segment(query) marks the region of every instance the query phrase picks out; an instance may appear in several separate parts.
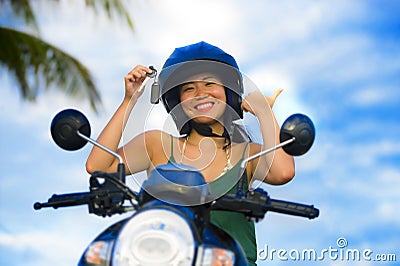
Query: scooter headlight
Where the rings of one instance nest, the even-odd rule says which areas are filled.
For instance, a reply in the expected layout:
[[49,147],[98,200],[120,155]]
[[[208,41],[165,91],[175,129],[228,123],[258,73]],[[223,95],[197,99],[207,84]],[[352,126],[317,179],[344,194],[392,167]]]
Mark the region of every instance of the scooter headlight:
[[172,211],[161,209],[152,209],[139,213],[130,219],[121,231],[116,241],[115,248],[113,254],[113,265],[190,265],[193,260],[195,251],[193,234],[189,225],[180,215]]

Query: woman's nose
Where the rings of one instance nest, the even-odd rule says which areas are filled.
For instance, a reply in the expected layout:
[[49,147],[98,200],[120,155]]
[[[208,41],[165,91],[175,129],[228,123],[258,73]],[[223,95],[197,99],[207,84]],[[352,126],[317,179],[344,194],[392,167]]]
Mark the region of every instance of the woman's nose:
[[199,84],[196,89],[196,96],[203,96],[208,95],[208,91],[206,86],[203,84]]

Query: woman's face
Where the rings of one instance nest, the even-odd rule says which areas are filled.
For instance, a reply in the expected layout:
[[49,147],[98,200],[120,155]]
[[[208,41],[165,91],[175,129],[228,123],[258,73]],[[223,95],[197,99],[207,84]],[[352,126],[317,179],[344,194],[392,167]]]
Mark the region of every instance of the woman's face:
[[212,124],[223,115],[226,107],[226,97],[224,85],[221,85],[221,80],[214,75],[208,73],[196,75],[190,78],[191,81],[186,83],[181,86],[180,97],[183,109],[188,117],[198,123]]

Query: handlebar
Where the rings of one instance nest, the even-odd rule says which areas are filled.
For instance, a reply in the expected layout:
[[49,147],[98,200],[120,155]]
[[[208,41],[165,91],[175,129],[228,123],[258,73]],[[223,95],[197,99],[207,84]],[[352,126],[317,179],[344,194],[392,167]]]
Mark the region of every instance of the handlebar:
[[[56,209],[60,207],[66,207],[82,205],[88,205],[89,213],[93,213],[100,216],[111,216],[116,213],[120,214],[133,209],[137,209],[137,205],[133,204],[132,199],[140,203],[138,195],[127,187],[124,183],[119,180],[119,172],[111,174],[102,172],[94,172],[90,179],[90,192],[84,192],[72,193],[59,195],[55,194],[45,203],[36,202],[33,207],[36,210],[47,207],[52,207]],[[245,193],[239,192],[236,194],[227,194],[212,202],[210,206],[212,210],[222,210],[242,213],[251,219],[257,221],[263,218],[268,211],[297,216],[313,219],[319,216],[319,210],[312,205],[308,205],[270,198],[267,192],[262,189],[256,189]],[[126,199],[132,204],[130,208],[123,205]],[[105,179],[102,184],[98,179]]]
[[[93,213],[100,216],[111,216],[115,214],[120,214],[137,207],[131,200],[137,200],[138,196],[123,183],[120,179],[121,172],[119,171],[116,173],[94,172],[90,178],[90,192],[83,192],[71,193],[59,195],[55,194],[50,197],[47,202],[42,203],[38,202],[34,203],[33,207],[36,210],[47,207],[52,207],[56,209],[60,207],[68,207],[82,205],[88,205],[89,213]],[[124,206],[125,199],[131,202],[131,206]],[[104,178],[104,182],[99,181]]]
[[124,206],[123,204],[126,198],[124,192],[118,191],[114,191],[96,190],[98,191],[82,192],[65,194],[59,195],[55,194],[50,197],[48,201],[43,203],[37,202],[33,204],[34,210],[40,210],[41,208],[52,207],[56,209],[60,207],[69,207],[81,205],[88,205],[89,213],[93,213],[97,215],[105,217],[107,216],[111,216],[115,214],[121,214],[132,209],[135,209],[135,205],[130,206]]
[[42,203],[38,202],[34,203],[34,208],[35,210],[39,210],[42,208],[48,207],[52,207],[56,209],[60,207],[67,207],[88,204],[90,200],[90,192],[81,192],[77,193],[72,193],[59,195],[55,194],[50,198],[49,198],[48,202]]
[[287,201],[272,199],[271,198],[267,204],[269,206],[267,207],[269,211],[285,214],[304,217],[311,219],[313,219],[319,216],[319,209],[313,207],[315,206],[311,205],[306,205]]
[[319,216],[319,210],[312,205],[308,205],[292,202],[281,200],[271,199],[266,191],[259,189],[247,192],[249,193],[245,196],[239,197],[238,195],[230,194],[225,195],[216,201],[212,207],[215,210],[224,210],[240,212],[248,217],[257,221],[260,219],[264,218],[265,213],[269,211],[285,214],[313,219]]

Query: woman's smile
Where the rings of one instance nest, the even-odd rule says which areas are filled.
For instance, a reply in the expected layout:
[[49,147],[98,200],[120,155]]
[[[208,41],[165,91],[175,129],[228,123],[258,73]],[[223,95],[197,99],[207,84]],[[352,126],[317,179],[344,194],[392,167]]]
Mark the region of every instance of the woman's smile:
[[220,100],[213,97],[202,97],[202,99],[197,99],[195,98],[187,100],[182,103],[183,110],[189,118],[194,120],[195,122],[200,123],[211,124],[215,122],[220,120],[224,113],[226,107],[226,103]]
[[206,103],[202,103],[195,106],[194,107],[197,111],[206,112],[212,109],[214,105],[214,103],[212,102],[204,102]]
[[189,78],[189,81],[181,86],[180,98],[183,110],[189,118],[194,120],[198,123],[205,123],[207,124],[212,123],[219,119],[224,113],[226,105],[226,100],[225,89],[223,85],[221,85],[221,80],[214,75],[207,73],[202,73]]

